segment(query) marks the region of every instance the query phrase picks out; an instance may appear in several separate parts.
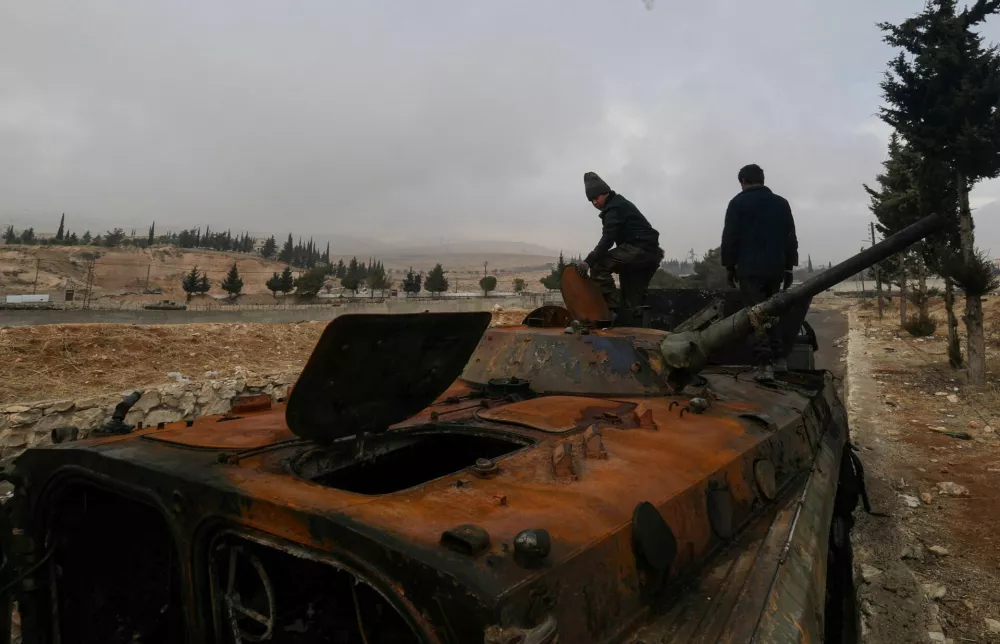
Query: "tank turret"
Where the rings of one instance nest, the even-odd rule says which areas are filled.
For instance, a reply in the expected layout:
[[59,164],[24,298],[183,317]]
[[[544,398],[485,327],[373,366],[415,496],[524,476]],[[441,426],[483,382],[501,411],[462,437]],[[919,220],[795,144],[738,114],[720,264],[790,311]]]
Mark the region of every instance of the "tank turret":
[[841,263],[798,285],[775,295],[761,303],[744,309],[699,331],[688,331],[670,334],[661,342],[660,347],[664,362],[669,372],[668,381],[676,389],[680,389],[707,364],[708,356],[715,350],[733,341],[755,332],[760,333],[777,317],[803,300],[811,298],[852,276],[903,250],[940,229],[946,221],[941,215],[932,214]]

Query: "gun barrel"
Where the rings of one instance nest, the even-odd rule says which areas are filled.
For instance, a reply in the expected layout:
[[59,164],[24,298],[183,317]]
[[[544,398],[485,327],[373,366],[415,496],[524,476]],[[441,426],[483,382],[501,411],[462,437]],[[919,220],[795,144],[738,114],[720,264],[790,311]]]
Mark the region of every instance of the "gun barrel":
[[777,294],[759,304],[742,310],[710,326],[700,333],[682,333],[667,337],[662,346],[665,360],[672,369],[693,373],[703,367],[708,355],[732,341],[749,334],[772,318],[779,316],[800,300],[813,297],[852,276],[901,251],[942,228],[947,221],[942,215],[934,214],[926,217],[799,285]]

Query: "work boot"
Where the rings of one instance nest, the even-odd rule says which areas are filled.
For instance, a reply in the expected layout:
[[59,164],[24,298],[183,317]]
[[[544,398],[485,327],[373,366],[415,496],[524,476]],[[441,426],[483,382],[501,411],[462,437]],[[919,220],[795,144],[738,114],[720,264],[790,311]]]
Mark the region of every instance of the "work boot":
[[788,367],[786,358],[779,358],[773,361],[773,370],[775,374],[784,374],[788,372]]
[[753,375],[754,380],[762,383],[773,382],[775,378],[774,375],[774,367],[770,364],[765,364],[757,367]]

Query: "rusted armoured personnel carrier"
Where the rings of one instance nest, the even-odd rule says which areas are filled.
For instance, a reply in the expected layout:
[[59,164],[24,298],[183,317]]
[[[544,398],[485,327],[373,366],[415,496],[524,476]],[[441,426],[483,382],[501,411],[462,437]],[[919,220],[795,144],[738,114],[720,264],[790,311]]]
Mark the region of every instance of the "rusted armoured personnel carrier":
[[488,329],[488,313],[338,317],[327,327],[287,402],[263,397],[241,400],[226,415],[150,428],[129,427],[123,418],[140,393],[126,398],[102,431],[78,441],[73,431],[59,433],[53,446],[31,449],[3,468],[2,476],[16,487],[2,516],[4,617],[15,601],[25,644],[140,642],[144,644],[274,642],[509,644],[616,642],[819,642],[841,615],[836,587],[850,582],[849,532],[860,483],[842,405],[827,372],[797,371],[769,386],[747,380],[740,367],[708,366],[713,351],[818,291],[926,235],[941,222],[930,218],[809,282],[700,330],[604,329],[566,321],[557,311],[537,312],[521,326]]

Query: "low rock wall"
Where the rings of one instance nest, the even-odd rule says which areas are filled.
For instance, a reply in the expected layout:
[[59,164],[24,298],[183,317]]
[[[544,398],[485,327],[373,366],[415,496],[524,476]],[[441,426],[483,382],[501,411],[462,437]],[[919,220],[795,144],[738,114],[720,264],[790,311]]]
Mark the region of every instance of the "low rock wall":
[[[175,383],[147,389],[128,414],[126,422],[134,427],[141,423],[143,427],[225,413],[230,410],[234,398],[241,394],[269,393],[275,402],[283,401],[299,372],[264,375],[246,373],[231,378]],[[28,447],[50,443],[52,429],[75,426],[82,438],[109,420],[115,407],[128,392],[124,392],[76,400],[68,399],[5,405],[0,408],[0,457],[7,458],[18,454]]]

